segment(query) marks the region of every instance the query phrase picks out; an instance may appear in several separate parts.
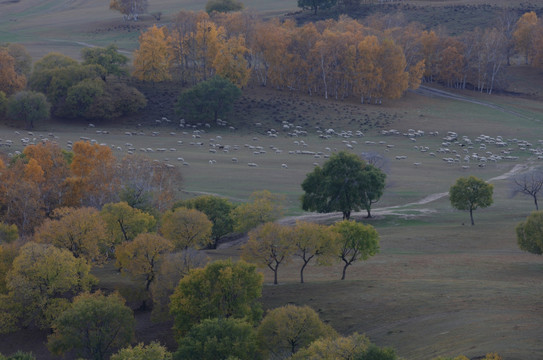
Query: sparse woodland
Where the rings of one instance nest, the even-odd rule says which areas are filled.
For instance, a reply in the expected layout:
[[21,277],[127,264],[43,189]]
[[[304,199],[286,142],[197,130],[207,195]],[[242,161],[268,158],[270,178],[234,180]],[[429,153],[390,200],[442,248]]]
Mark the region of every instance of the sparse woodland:
[[[32,329],[47,332],[50,353],[96,359],[371,359],[400,360],[394,349],[373,344],[367,336],[358,333],[340,334],[320,319],[318,311],[308,306],[285,305],[263,313],[261,302],[264,275],[257,268],[273,273],[273,283],[278,285],[283,267],[297,258],[301,284],[306,266],[342,265],[338,279],[345,279],[348,266],[379,254],[380,235],[373,226],[350,220],[351,211],[366,210],[369,219],[371,207],[386,192],[384,171],[352,154],[341,152],[328,161],[346,156],[352,165],[329,163],[306,175],[302,208],[325,213],[341,211],[345,220],[329,225],[301,221],[291,226],[276,222],[285,215],[285,198],[265,190],[254,192],[249,201],[239,204],[211,194],[181,200],[182,174],[179,167],[131,152],[121,158],[113,154],[112,148],[87,139],[71,143],[65,150],[51,138],[32,144],[10,157],[0,154],[0,334]],[[505,87],[504,70],[515,58],[536,69],[543,69],[543,23],[533,11],[514,19],[507,11],[494,26],[451,36],[416,23],[395,23],[385,15],[358,21],[341,14],[338,18],[298,24],[291,20],[261,20],[257,14],[246,10],[231,12],[182,12],[177,13],[167,27],[154,25],[141,33],[132,63],[114,47],[85,49],[82,63],[60,53],[50,53],[34,63],[24,48],[16,44],[0,45],[0,119],[8,118],[29,129],[48,121],[51,116],[65,121],[122,119],[145,108],[148,100],[133,84],[171,81],[183,89],[176,106],[178,114],[191,121],[218,123],[245,89],[258,86],[337,101],[349,99],[372,106],[401,98],[407,91],[429,83],[490,94]],[[135,343],[134,310],[151,313],[153,320],[173,322],[173,336],[179,347],[169,350],[159,342]],[[520,249],[541,255],[541,213],[535,212],[516,228]],[[216,248],[227,236],[237,238],[247,235],[240,252],[242,260],[211,260],[203,250]],[[131,284],[131,289],[119,292],[103,288],[92,271],[110,264]],[[136,20],[147,11],[147,1],[111,0],[110,8],[122,13],[126,20]],[[471,211],[492,204],[492,185],[488,186],[485,201],[460,198],[452,202],[456,208]],[[331,2],[299,1],[300,6],[317,12],[330,7]],[[537,207],[537,190],[526,189],[526,179],[516,178],[517,191],[532,196]],[[5,359],[33,359],[32,355],[21,353]],[[499,354],[486,354],[485,360],[501,360]],[[202,96],[220,101],[201,101]]]

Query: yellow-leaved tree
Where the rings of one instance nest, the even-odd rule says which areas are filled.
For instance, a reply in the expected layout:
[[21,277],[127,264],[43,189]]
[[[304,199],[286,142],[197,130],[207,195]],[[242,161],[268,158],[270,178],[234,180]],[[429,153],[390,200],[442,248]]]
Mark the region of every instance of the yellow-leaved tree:
[[170,38],[165,27],[158,27],[154,25],[145,32],[140,35],[139,40],[140,47],[134,53],[134,71],[133,76],[139,80],[155,82],[159,82],[171,79],[170,69],[173,58],[173,50]]
[[231,38],[221,43],[213,62],[213,66],[217,74],[241,88],[247,84],[250,76],[251,70],[245,57],[249,50],[245,47],[245,38],[241,35]]

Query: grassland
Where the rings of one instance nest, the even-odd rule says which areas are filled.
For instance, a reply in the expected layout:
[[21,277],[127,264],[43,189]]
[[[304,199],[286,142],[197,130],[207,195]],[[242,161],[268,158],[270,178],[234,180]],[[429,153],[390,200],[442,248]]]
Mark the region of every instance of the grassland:
[[[378,152],[387,158],[388,179],[385,194],[374,210],[375,218],[367,220],[360,213],[356,218],[375,226],[381,235],[381,253],[348,269],[346,281],[339,281],[340,264],[328,267],[310,266],[306,271],[306,284],[298,284],[299,263],[294,261],[279,269],[279,286],[271,286],[271,274],[265,270],[264,307],[271,308],[289,303],[310,305],[340,333],[364,332],[379,346],[393,346],[403,358],[417,360],[463,353],[472,359],[494,350],[508,360],[537,360],[543,358],[541,335],[543,331],[543,263],[541,257],[521,252],[516,245],[514,227],[534,209],[530,199],[523,197],[510,198],[508,179],[490,180],[519,166],[538,166],[538,157],[518,146],[518,140],[530,141],[532,149],[542,146],[541,122],[543,118],[541,95],[542,74],[523,67],[509,68],[511,95],[486,95],[473,92],[459,93],[479,103],[427,96],[411,92],[403,98],[380,106],[362,105],[349,101],[336,101],[253,87],[248,89],[227,120],[236,130],[225,127],[198,127],[205,132],[197,134],[175,122],[157,125],[155,119],[164,116],[176,119],[167,106],[150,114],[116,123],[97,123],[92,128],[86,123],[54,121],[39,126],[31,135],[9,123],[0,125],[0,144],[13,139],[14,146],[0,148],[5,153],[23,150],[19,138],[44,136],[56,140],[63,146],[84,136],[113,147],[121,157],[132,147],[138,152],[181,167],[183,178],[182,196],[186,197],[201,193],[221,194],[235,201],[245,201],[252,191],[266,189],[286,195],[287,222],[298,216],[307,216],[299,206],[300,184],[315,163],[322,164],[331,152],[347,149],[347,141],[355,153]],[[61,0],[0,2],[0,41],[22,41],[36,58],[53,49],[76,57],[85,42],[102,46],[115,40],[122,49],[132,51],[139,31],[153,23],[150,18],[137,23],[125,23],[103,3],[78,0],[69,2]],[[431,195],[446,192],[458,176],[474,175],[490,181],[496,186],[493,206],[475,211],[475,226],[468,226],[469,214],[452,210],[446,196],[430,202],[417,203]],[[8,353],[17,349],[32,350],[41,359],[52,359],[44,347],[45,333],[28,330],[0,338],[0,352]],[[169,323],[152,324],[147,313],[136,313],[138,320],[137,337],[139,341],[159,340],[174,348]],[[443,157],[455,157],[454,153],[437,152],[443,146],[463,155],[509,152],[518,159],[487,162],[486,167],[479,167],[477,161],[445,163]],[[163,22],[181,8],[195,10],[203,9],[204,1],[152,1],[150,11],[163,11]],[[131,280],[120,276],[111,265],[96,270],[104,289],[130,288]],[[254,0],[244,3],[271,15],[293,11],[294,2]],[[445,146],[443,138],[450,130],[475,141],[473,150],[453,144]],[[211,258],[240,257],[239,243],[235,243],[207,253]],[[509,144],[504,148],[489,144],[483,150],[475,139],[482,134],[493,137],[502,136]],[[337,133],[361,130],[365,136],[321,138],[319,131],[330,128]],[[466,1],[417,1],[409,3],[419,6],[466,5]],[[179,90],[170,84],[149,90],[163,93],[163,97],[174,97]],[[210,152],[210,144],[230,145],[230,151]],[[410,138],[408,129],[424,130],[426,135]],[[383,135],[382,130],[398,129],[400,135]],[[319,156],[297,154],[297,150],[323,153]],[[289,136],[297,128],[308,133],[297,137]],[[277,137],[267,136],[271,129],[277,130]],[[267,153],[254,154],[258,145]],[[248,162],[258,163],[258,168],[247,167]],[[474,7],[486,2],[469,1]],[[328,223],[334,220],[333,216],[320,221]],[[397,161],[396,156],[408,157]]]

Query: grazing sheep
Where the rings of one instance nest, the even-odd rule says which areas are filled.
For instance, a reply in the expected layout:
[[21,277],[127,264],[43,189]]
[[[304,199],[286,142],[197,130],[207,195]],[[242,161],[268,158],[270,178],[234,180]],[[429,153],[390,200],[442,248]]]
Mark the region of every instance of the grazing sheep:
[[283,164],[285,163],[281,164],[281,167],[287,169],[288,168],[287,164]]

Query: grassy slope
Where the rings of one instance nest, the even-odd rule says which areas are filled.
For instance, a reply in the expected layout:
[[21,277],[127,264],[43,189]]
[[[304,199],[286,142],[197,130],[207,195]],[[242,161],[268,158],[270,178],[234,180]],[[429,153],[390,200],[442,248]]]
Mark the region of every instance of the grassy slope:
[[[514,226],[533,210],[528,198],[509,198],[507,181],[495,181],[495,204],[490,208],[477,210],[475,214],[476,227],[464,226],[469,221],[467,213],[453,211],[445,198],[430,204],[406,207],[404,216],[380,216],[370,221],[381,233],[381,253],[368,261],[349,268],[346,282],[338,281],[340,266],[307,268],[305,285],[298,284],[298,263],[294,262],[280,269],[280,286],[270,286],[271,274],[265,271],[264,305],[269,308],[289,303],[309,304],[342,333],[366,332],[376,344],[394,346],[405,359],[429,359],[438,355],[464,354],[473,357],[495,350],[508,359],[541,359],[542,353],[539,334],[543,333],[541,258],[520,252],[515,243]],[[84,135],[125,150],[127,141],[137,148],[176,147],[174,152],[147,154],[173,163],[177,157],[184,157],[192,166],[183,168],[186,191],[219,193],[234,199],[246,199],[250,191],[265,188],[287,195],[289,214],[299,214],[299,185],[314,162],[322,163],[323,159],[287,153],[303,149],[281,131],[278,138],[265,137],[266,129],[280,129],[284,120],[309,130],[306,150],[326,152],[325,147],[344,149],[343,137],[324,140],[317,138],[315,127],[365,131],[366,136],[353,144],[355,152],[378,151],[389,159],[389,185],[379,206],[399,205],[419,200],[429,194],[447,191],[456,177],[472,174],[487,179],[510,170],[515,163],[503,162],[484,168],[473,166],[468,170],[445,164],[442,160],[417,151],[414,146],[428,146],[434,151],[440,147],[444,133],[451,131],[474,138],[480,134],[528,140],[538,145],[540,122],[543,118],[542,102],[518,97],[487,96],[470,92],[464,93],[521,112],[525,117],[515,116],[478,105],[408,94],[403,99],[380,106],[361,106],[353,102],[326,101],[290,93],[251,88],[237,105],[234,114],[228,119],[239,131],[215,129],[196,140],[189,131],[172,126],[151,127],[155,118],[144,118],[122,124],[96,124],[111,133],[103,136],[81,124],[56,123],[37,129],[35,136],[53,131],[61,145]],[[82,1],[68,2],[56,0],[40,2],[0,3],[0,40],[23,41],[36,57],[54,49],[76,57],[81,47],[48,39],[108,43],[113,38],[131,50],[139,26],[147,27],[147,21],[127,28],[106,5]],[[19,348],[33,349],[42,360],[49,357],[40,342],[45,340],[44,334],[24,332],[0,339],[0,351],[7,352]],[[511,85],[513,90],[540,95],[541,76],[517,67]],[[137,339],[147,341],[155,337],[172,345],[168,332],[169,324],[153,325],[141,314]],[[382,128],[405,131],[410,128],[441,132],[439,137],[424,136],[415,143],[402,136],[385,137],[378,134]],[[209,139],[221,134],[223,144],[240,145],[239,151],[212,155],[208,151]],[[159,8],[166,14],[177,11],[178,7],[198,9],[203,2],[176,2],[163,0]],[[127,279],[120,280],[114,270],[107,268],[100,271],[106,287],[127,286]],[[291,1],[254,1],[255,6],[270,11],[284,11]],[[213,258],[239,256],[239,248],[234,247],[208,253]],[[14,128],[1,126],[0,138],[18,140]],[[263,146],[268,153],[259,156],[243,146]],[[529,155],[512,146],[521,163],[529,160]],[[147,135],[127,137],[123,132],[143,130]],[[260,163],[257,169],[247,168],[247,161]],[[271,144],[283,150],[279,155],[269,149]],[[405,161],[394,160],[396,155],[408,155]],[[203,147],[189,145],[193,141],[205,142]],[[281,163],[288,163],[289,170],[280,169]],[[218,161],[213,167],[207,162],[212,158]],[[230,161],[235,155],[239,160],[237,165]],[[151,136],[151,131],[160,131],[160,136]],[[386,153],[386,144],[395,146]],[[18,144],[7,151],[20,150]],[[153,4],[150,11],[160,10]]]

